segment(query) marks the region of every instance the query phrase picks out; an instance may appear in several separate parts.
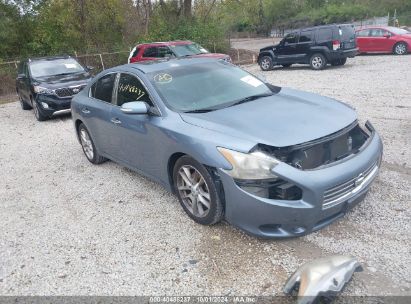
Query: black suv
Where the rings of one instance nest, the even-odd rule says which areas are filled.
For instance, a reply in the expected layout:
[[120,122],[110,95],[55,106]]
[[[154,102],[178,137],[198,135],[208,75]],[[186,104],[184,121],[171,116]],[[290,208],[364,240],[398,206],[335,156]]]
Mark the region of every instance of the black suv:
[[19,97],[21,106],[23,110],[29,110],[33,108],[36,119],[40,121],[46,120],[56,114],[70,111],[72,97],[83,89],[92,77],[90,73],[91,67],[84,68],[78,61],[69,56],[59,56],[55,57],[49,57],[28,59],[21,61],[18,70],[18,75],[16,81],[16,90]]
[[261,49],[258,58],[258,62],[262,70],[266,71],[272,69],[274,65],[280,65],[287,67],[297,63],[302,64],[310,64],[311,68],[317,70],[323,69],[329,63],[334,66],[343,65],[345,64],[347,57],[354,58],[358,51],[355,40],[355,29],[353,25],[349,24],[333,24],[296,30],[286,35],[278,45],[270,46]]

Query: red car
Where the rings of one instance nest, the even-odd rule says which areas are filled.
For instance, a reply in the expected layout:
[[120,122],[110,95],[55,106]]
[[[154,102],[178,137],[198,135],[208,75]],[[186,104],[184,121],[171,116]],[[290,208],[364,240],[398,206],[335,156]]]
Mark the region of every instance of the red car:
[[369,53],[373,52],[378,53],[393,53],[399,55],[403,55],[407,53],[410,49],[411,45],[411,33],[406,30],[394,27],[382,26],[369,27],[361,29],[356,32],[356,44],[359,49],[359,53]]
[[137,45],[131,52],[128,61],[130,63],[151,60],[154,60],[166,57],[174,58],[185,57],[214,57],[218,59],[223,59],[231,63],[230,55],[215,53],[211,53],[200,45],[190,41],[171,41],[169,42],[160,42],[141,44]]

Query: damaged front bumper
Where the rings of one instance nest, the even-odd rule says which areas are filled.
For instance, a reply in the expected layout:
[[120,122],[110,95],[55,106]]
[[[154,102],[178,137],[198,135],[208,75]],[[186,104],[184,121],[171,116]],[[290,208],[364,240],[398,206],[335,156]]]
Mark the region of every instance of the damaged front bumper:
[[322,296],[327,297],[334,296],[343,289],[343,288],[350,280],[354,272],[362,269],[360,264],[355,258],[348,256],[337,255],[318,259],[303,265],[289,278],[284,287],[284,293],[290,294],[298,288],[298,304],[310,304],[315,302],[317,298]]
[[354,155],[331,165],[311,170],[301,170],[282,162],[272,170],[273,174],[285,181],[301,189],[301,198],[290,200],[266,198],[247,192],[230,176],[222,170],[218,171],[223,186],[225,199],[225,217],[228,222],[253,235],[268,238],[278,238],[300,236],[322,228],[344,215],[352,207],[363,200],[378,172],[380,166],[383,148],[381,140],[377,133],[373,132],[364,148]]

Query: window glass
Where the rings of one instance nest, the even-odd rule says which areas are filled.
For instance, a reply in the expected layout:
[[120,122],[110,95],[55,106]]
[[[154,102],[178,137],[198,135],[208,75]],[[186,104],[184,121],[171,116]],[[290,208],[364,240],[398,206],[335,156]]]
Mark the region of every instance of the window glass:
[[157,57],[157,47],[148,47],[150,48],[146,48],[144,51],[143,57]]
[[102,77],[98,80],[91,86],[91,90],[90,95],[95,98],[106,102],[111,103],[114,84],[116,75],[116,73],[112,73]]
[[213,62],[201,63],[187,66],[183,65],[168,69],[148,73],[147,76],[157,91],[164,101],[171,109],[179,111],[190,111],[221,108],[227,107],[244,98],[256,95],[265,94],[263,95],[272,94],[271,90],[260,80],[240,68],[224,62],[217,61]]
[[318,41],[320,42],[331,41],[333,36],[332,29],[333,28],[323,28],[318,30]]
[[312,41],[312,31],[302,31],[300,34],[299,42],[301,43],[304,42],[308,42]]
[[387,34],[389,33],[385,30],[381,29],[371,29],[370,32],[370,36],[373,37],[382,37]]
[[136,48],[131,57],[136,57],[140,50],[140,48]]
[[47,59],[30,62],[30,70],[33,77],[40,77],[57,75],[68,74],[84,73],[85,71],[83,67],[73,58],[69,58],[65,59],[57,59],[47,60]]
[[288,34],[284,39],[284,42],[290,44],[297,43],[298,41],[298,35],[295,33],[290,33],[292,34]]
[[182,57],[186,56],[202,54],[209,53],[206,49],[199,45],[195,43],[191,43],[193,44],[185,44],[171,45],[170,47],[178,57]]
[[369,34],[369,30],[367,29],[363,30],[362,30],[358,32],[357,32],[356,36],[357,34],[357,37],[367,37]]
[[174,55],[170,49],[169,47],[165,46],[160,46],[162,47],[158,47],[158,53],[156,57],[161,57],[159,58],[168,57],[172,57]]
[[139,101],[143,101],[147,102],[151,107],[152,104],[149,98],[147,91],[141,83],[136,77],[129,74],[121,74],[119,81],[117,95],[117,105],[120,106],[128,102]]

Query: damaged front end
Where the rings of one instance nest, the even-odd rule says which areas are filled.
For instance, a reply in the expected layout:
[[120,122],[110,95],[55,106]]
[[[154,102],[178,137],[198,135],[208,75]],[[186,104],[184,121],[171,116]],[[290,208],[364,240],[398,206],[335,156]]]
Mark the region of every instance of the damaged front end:
[[318,259],[303,265],[289,278],[284,287],[284,293],[289,294],[298,289],[298,304],[309,304],[314,303],[320,297],[325,297],[329,298],[334,296],[343,289],[343,288],[350,280],[354,272],[362,270],[361,266],[355,258],[348,256],[337,255]]
[[343,129],[337,132],[324,137],[308,142],[292,146],[284,147],[279,148],[262,144],[258,144],[253,150],[261,151],[270,155],[281,161],[286,163],[298,169],[304,170],[308,170],[321,168],[342,160],[356,154],[367,146],[366,144],[375,132],[373,127],[369,121],[366,121],[365,128],[361,128],[357,120],[355,122]]

